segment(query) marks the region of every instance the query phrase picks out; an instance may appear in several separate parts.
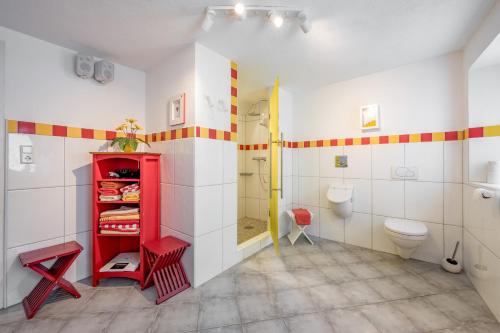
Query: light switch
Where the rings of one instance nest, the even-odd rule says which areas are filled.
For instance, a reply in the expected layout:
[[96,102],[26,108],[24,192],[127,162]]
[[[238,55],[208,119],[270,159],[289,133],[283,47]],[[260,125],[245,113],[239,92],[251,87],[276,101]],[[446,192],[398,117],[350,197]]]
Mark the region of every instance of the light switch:
[[21,145],[20,148],[20,163],[23,164],[30,164],[34,163],[33,158],[33,147],[30,145]]

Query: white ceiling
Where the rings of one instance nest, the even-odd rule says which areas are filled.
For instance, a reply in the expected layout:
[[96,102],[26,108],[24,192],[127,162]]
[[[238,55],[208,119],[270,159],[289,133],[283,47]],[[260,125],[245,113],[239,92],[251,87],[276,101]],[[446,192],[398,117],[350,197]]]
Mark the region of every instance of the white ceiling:
[[140,69],[147,69],[167,58],[169,54],[196,40],[240,64],[240,89],[249,93],[271,84],[276,75],[280,76],[282,85],[291,89],[306,89],[394,67],[461,49],[484,16],[494,4],[495,0],[306,0],[242,1],[247,4],[297,6],[306,9],[313,22],[313,30],[308,34],[303,34],[296,23],[287,23],[279,30],[263,22],[262,18],[250,17],[243,22],[218,16],[211,32],[205,33],[200,28],[206,6],[232,4],[237,1],[183,0],[1,0],[0,5],[0,25],[8,27],[79,51],[83,51]]
[[478,58],[474,63],[470,69],[475,69],[490,66],[494,66],[500,64],[500,33],[489,45]]

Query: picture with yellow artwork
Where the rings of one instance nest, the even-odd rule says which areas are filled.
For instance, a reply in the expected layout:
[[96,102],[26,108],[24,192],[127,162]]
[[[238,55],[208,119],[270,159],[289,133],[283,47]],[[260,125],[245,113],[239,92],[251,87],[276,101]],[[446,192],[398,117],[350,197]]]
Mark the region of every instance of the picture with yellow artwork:
[[373,105],[366,105],[361,107],[360,111],[361,125],[361,129],[364,130],[378,129],[380,125],[379,122],[380,122],[379,117],[379,105],[375,104],[371,104]]

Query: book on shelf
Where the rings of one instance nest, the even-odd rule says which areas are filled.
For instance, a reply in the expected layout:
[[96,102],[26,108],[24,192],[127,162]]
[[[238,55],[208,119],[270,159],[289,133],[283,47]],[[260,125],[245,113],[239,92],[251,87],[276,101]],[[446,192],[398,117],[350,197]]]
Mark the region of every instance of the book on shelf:
[[139,252],[124,252],[126,253],[121,253],[116,256],[106,264],[98,271],[102,272],[132,272],[136,271],[139,266],[140,260],[140,256]]

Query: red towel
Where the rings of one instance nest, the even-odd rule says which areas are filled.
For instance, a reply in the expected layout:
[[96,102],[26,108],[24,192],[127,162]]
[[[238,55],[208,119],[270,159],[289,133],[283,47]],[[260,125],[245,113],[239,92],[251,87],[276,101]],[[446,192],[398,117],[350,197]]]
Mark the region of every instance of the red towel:
[[299,208],[297,209],[292,209],[293,214],[294,212],[295,220],[297,225],[310,225],[311,223],[311,216],[308,210],[307,209]]
[[104,195],[118,195],[120,194],[119,190],[115,189],[100,188],[99,190],[98,188],[98,192]]

